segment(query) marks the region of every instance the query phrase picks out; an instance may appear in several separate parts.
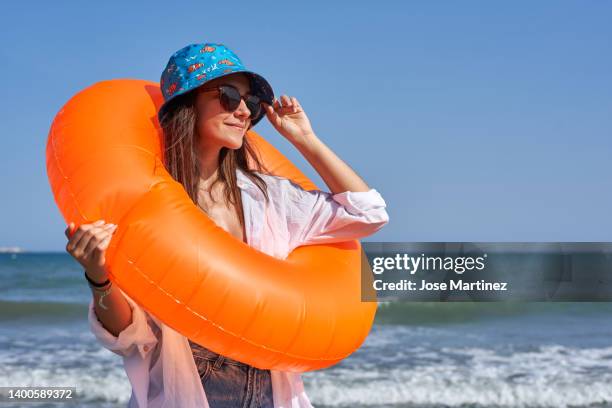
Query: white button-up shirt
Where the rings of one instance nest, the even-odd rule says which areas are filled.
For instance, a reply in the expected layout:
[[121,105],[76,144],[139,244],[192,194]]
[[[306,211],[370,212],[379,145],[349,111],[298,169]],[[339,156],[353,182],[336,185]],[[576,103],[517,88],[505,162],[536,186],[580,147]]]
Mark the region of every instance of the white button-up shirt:
[[[334,194],[322,191],[307,191],[285,178],[258,173],[266,182],[270,202],[266,203],[263,194],[255,184],[239,170],[236,175],[242,198],[247,242],[251,247],[284,260],[294,248],[303,245],[338,242],[370,236],[389,221],[385,201],[375,189],[364,192],[345,192]],[[209,408],[208,403],[187,338],[164,324],[123,293],[132,309],[132,323],[117,336],[113,335],[102,326],[94,311],[93,298],[90,303],[88,317],[91,331],[104,347],[122,356],[125,370],[132,387],[132,394],[127,407],[152,408]],[[271,370],[274,408],[307,408],[312,406],[304,390],[301,374]]]

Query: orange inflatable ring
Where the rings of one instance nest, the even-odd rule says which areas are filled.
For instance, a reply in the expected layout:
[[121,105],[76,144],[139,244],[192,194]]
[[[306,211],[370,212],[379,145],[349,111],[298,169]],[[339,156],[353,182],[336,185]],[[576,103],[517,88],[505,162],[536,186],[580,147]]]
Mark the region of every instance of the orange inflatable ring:
[[[106,262],[111,280],[147,311],[178,332],[213,351],[259,368],[298,372],[328,367],[347,357],[361,345],[372,327],[377,302],[360,302],[361,246],[357,240],[335,244],[298,247],[283,261],[248,246],[219,227],[190,200],[182,185],[173,179],[163,166],[161,151],[161,135],[156,113],[163,100],[158,83],[124,79],[99,82],[75,95],[56,116],[51,127],[46,148],[47,172],[55,200],[66,222],[90,223],[99,218],[119,225],[107,251]],[[306,189],[316,189],[315,185],[278,151],[253,131],[246,134],[260,152],[265,167],[272,174],[288,178]]]

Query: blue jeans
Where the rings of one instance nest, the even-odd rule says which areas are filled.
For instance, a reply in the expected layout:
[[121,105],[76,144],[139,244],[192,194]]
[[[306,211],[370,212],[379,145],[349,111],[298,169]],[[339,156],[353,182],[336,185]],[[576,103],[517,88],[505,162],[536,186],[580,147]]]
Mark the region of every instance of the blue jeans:
[[273,408],[272,388],[270,371],[256,368],[246,364],[215,353],[189,340],[194,359],[209,403],[210,408]]

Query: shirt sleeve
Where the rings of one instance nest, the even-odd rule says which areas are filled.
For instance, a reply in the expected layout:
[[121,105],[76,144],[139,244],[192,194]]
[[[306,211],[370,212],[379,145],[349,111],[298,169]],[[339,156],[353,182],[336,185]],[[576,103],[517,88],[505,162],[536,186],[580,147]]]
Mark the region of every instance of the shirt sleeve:
[[306,245],[339,242],[354,239],[359,239],[373,234],[383,227],[389,220],[385,201],[375,188],[365,192],[354,192],[348,191],[335,194],[318,190],[308,191],[288,180],[284,180],[282,190],[287,205],[286,214],[289,232],[291,249],[301,245]]
[[132,323],[116,336],[115,336],[106,329],[99,320],[95,312],[93,298],[90,302],[89,307],[88,318],[90,329],[99,342],[106,348],[115,353],[123,357],[128,357],[138,351],[144,360],[146,355],[152,351],[158,342],[158,338],[155,333],[161,334],[161,331],[145,310],[135,302],[122,292],[132,310]]

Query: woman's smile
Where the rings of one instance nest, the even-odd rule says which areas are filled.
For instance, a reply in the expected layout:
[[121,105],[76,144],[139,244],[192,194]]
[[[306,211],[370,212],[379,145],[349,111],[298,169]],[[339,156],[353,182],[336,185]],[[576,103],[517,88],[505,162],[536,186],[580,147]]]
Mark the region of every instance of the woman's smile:
[[229,126],[240,129],[240,130],[244,130],[245,126],[246,125],[234,124],[226,124]]

